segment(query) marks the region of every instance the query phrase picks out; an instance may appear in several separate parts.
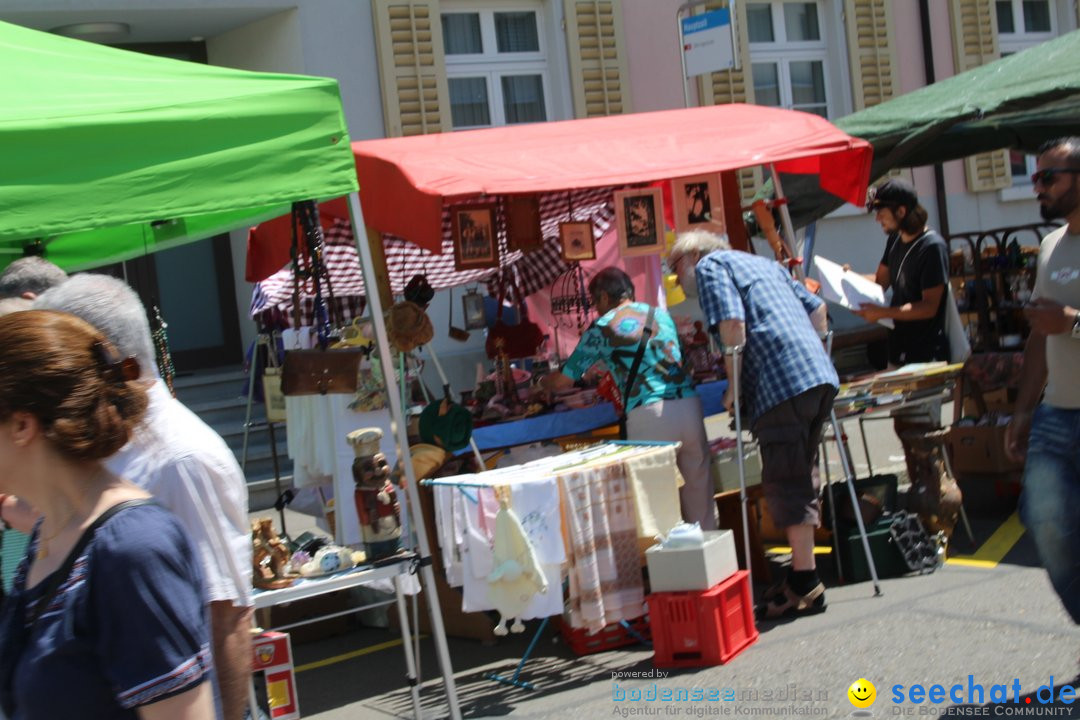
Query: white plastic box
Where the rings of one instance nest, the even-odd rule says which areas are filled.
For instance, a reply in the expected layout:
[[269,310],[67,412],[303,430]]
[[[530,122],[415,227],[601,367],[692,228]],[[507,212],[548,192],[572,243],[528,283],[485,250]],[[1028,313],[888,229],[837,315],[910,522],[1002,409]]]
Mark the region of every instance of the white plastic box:
[[706,590],[727,579],[739,569],[736,556],[734,536],[731,530],[704,531],[705,540],[703,546],[697,547],[666,549],[658,544],[646,549],[646,558],[652,592],[669,592]]

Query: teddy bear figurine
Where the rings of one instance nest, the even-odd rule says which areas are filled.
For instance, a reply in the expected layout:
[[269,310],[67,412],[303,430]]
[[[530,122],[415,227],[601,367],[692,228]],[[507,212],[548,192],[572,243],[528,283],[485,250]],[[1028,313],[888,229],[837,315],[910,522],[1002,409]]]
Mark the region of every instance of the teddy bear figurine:
[[348,434],[346,438],[355,453],[352,470],[355,485],[354,501],[369,561],[376,560],[396,554],[400,549],[401,533],[400,507],[397,497],[397,492],[390,480],[391,469],[385,455],[379,450],[383,431],[378,428],[362,428]]

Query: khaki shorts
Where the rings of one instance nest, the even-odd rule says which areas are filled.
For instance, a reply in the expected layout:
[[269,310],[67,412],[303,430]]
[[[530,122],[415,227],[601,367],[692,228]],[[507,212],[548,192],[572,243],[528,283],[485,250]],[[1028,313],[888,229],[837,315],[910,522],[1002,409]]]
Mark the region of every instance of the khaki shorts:
[[818,499],[820,484],[817,465],[817,458],[825,421],[828,417],[837,390],[829,385],[821,385],[810,389],[771,408],[756,420],[751,429],[758,442],[762,464],[762,488],[773,520],[777,526],[782,528],[794,525],[820,525],[820,507]]

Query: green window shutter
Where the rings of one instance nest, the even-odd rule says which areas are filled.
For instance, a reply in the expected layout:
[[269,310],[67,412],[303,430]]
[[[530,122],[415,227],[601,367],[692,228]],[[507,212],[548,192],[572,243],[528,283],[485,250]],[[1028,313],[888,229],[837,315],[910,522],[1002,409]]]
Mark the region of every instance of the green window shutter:
[[893,97],[897,91],[897,62],[894,47],[894,32],[890,3],[886,0],[845,0],[845,26],[847,37],[855,110],[861,110],[878,104]]
[[[705,12],[726,8],[733,9],[736,38],[736,52],[739,59],[739,68],[710,74],[699,78],[699,96],[703,105],[715,105],[733,103],[754,103],[754,93],[750,70],[749,43],[745,19],[746,15],[746,0],[715,0],[705,5]],[[756,189],[762,184],[762,174],[759,168],[738,170],[737,174],[742,202],[746,205],[752,202]]]
[[[960,73],[999,58],[995,9],[992,0],[951,0],[949,5],[953,36],[953,43],[956,72]],[[1011,169],[1007,149],[966,157],[965,164],[968,188],[972,193],[1006,188],[1012,185]]]
[[567,42],[575,116],[579,118],[630,113],[628,73],[624,45],[620,0],[564,0]]
[[392,137],[434,133],[451,130],[447,84],[438,0],[373,0],[372,5],[382,93],[382,103],[387,136]]

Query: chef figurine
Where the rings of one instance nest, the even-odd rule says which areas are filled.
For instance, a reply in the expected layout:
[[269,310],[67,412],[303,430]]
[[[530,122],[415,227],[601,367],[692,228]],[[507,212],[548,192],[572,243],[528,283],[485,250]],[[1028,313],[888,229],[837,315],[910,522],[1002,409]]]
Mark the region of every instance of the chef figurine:
[[393,555],[399,551],[401,534],[400,510],[396,490],[390,480],[391,469],[384,454],[379,450],[383,431],[379,428],[362,428],[349,433],[346,437],[355,454],[352,469],[355,485],[354,500],[367,553],[367,560],[371,561]]

